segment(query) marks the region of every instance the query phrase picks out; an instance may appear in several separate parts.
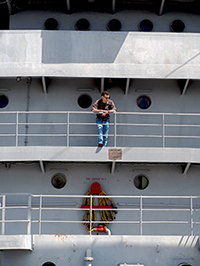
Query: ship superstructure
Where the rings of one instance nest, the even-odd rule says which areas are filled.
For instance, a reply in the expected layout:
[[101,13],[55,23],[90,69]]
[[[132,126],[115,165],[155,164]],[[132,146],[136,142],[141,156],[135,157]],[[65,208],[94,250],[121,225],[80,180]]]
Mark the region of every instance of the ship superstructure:
[[[1,175],[0,198],[0,225],[1,229],[0,242],[0,266],[16,265],[45,266],[77,265],[140,266],[198,266],[200,259],[199,235],[200,231],[200,178],[200,111],[199,107],[200,89],[200,41],[199,16],[200,2],[196,0],[124,1],[99,1],[7,0],[0,3],[0,148],[0,171]],[[95,121],[95,114],[91,112],[92,106],[104,90],[108,91],[117,107],[117,112],[111,115],[110,133],[107,147],[101,148],[97,146],[97,129]]]

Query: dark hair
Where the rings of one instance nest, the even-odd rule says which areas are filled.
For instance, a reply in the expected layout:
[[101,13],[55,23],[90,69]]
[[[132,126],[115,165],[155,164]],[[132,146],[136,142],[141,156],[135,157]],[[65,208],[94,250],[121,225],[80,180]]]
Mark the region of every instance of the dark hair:
[[101,96],[108,95],[110,94],[106,91],[103,91],[101,94]]

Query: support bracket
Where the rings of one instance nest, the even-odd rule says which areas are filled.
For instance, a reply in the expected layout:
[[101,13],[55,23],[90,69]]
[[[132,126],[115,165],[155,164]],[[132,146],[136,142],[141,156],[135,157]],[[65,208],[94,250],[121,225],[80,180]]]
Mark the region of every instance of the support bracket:
[[188,171],[191,165],[191,163],[187,163],[185,167],[182,167],[183,171],[183,173],[182,171],[183,175],[187,174]]
[[40,165],[41,171],[44,175],[45,171],[45,168],[42,160],[39,161]]

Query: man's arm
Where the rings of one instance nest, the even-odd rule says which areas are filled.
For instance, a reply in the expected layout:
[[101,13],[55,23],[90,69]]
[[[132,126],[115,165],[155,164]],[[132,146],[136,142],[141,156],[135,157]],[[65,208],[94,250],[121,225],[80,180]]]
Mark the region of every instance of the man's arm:
[[111,109],[110,111],[109,109],[109,113],[115,113],[117,111],[115,109]]
[[97,109],[93,107],[92,110],[92,112],[100,114],[102,114],[102,116],[104,116],[109,112],[106,110]]

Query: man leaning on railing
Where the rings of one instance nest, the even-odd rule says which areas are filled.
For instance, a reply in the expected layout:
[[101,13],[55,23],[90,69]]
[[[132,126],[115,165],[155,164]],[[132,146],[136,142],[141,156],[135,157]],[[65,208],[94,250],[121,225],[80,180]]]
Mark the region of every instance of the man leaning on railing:
[[103,91],[101,94],[101,98],[97,100],[96,101],[93,105],[92,112],[96,113],[96,121],[98,129],[98,146],[101,147],[105,147],[107,144],[109,131],[110,123],[110,113],[114,113],[116,112],[116,108],[114,102],[111,100],[110,99],[109,93],[107,91]]

